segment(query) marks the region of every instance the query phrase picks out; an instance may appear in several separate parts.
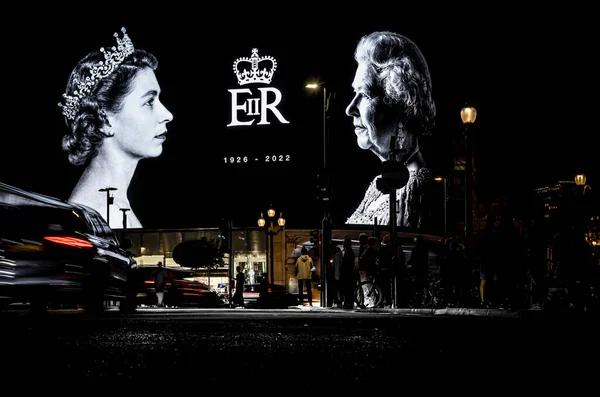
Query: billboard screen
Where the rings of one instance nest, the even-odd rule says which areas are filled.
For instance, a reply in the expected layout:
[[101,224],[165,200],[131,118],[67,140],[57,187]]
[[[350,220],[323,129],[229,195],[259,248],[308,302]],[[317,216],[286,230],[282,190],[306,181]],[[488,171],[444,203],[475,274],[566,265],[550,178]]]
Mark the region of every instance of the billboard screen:
[[[108,201],[112,227],[122,228],[121,209],[128,209],[128,227],[161,228],[213,227],[224,217],[238,226],[253,226],[270,205],[283,214],[289,227],[317,228],[323,216],[323,202],[317,198],[324,174],[329,177],[331,217],[335,226],[389,221],[389,206],[376,181],[391,158],[401,164],[390,173],[404,181],[398,190],[398,226],[439,228],[443,224],[441,184],[429,184],[436,175],[450,176],[456,152],[452,145],[462,128],[458,112],[467,97],[506,87],[509,76],[490,77],[492,56],[500,50],[482,21],[478,26],[480,34],[472,38],[471,51],[465,54],[463,38],[474,26],[457,23],[430,24],[407,17],[331,24],[279,19],[250,23],[241,16],[219,17],[220,32],[194,18],[184,9],[172,10],[159,27],[142,17],[94,15],[79,19],[65,12],[59,18],[33,22],[20,18],[33,42],[11,41],[6,46],[12,62],[5,62],[5,93],[8,97],[10,114],[0,159],[0,181],[20,188],[87,204],[105,215]],[[488,134],[507,126],[489,122],[491,110],[487,113]],[[359,46],[360,39],[374,32],[385,33],[368,38]],[[422,211],[421,203],[433,203],[432,210]],[[517,34],[504,39],[517,42]],[[317,83],[316,89],[307,88],[308,83]],[[390,158],[390,146],[397,150]]]

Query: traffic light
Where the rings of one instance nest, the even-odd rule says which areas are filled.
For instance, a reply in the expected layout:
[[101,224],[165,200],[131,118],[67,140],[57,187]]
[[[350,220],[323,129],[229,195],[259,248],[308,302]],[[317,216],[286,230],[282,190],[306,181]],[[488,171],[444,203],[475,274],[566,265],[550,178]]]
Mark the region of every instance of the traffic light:
[[320,247],[320,230],[318,229],[313,229],[312,231],[311,229],[310,239],[310,243],[313,244],[313,253],[315,257],[319,257]]
[[320,201],[329,201],[331,197],[331,180],[329,174],[325,173],[320,173],[322,174],[317,175],[317,199]]
[[229,248],[230,240],[230,233],[231,226],[230,222],[225,219],[221,219],[219,222],[218,231],[218,237],[221,241],[221,245],[224,249],[228,249]]
[[318,229],[314,229],[312,230],[311,231],[310,238],[310,242],[314,244],[319,242],[320,240],[320,230]]

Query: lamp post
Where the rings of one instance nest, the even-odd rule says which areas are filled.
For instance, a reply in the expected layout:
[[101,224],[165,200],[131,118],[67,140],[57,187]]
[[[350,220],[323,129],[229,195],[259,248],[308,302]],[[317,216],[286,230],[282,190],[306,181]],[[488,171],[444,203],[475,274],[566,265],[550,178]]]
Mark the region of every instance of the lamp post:
[[113,191],[118,190],[117,188],[108,186],[105,188],[99,189],[100,192],[106,192],[107,206],[106,222],[110,227],[110,214],[109,207],[113,202],[114,198],[110,197],[110,192]]
[[[378,190],[385,194],[389,195],[390,237],[390,246],[393,253],[392,260],[392,268],[395,269],[402,254],[401,247],[397,242],[396,232],[397,222],[397,189],[399,189],[407,183],[409,179],[409,172],[402,162],[397,161],[397,155],[405,150],[396,147],[396,136],[391,136],[388,154],[389,160],[384,162],[381,173],[381,178],[378,178],[376,184]],[[400,300],[399,291],[397,287],[397,273],[393,271],[393,280],[392,307],[397,307]]]
[[126,212],[131,210],[128,208],[120,208],[120,211],[124,212],[123,213],[123,220],[122,222],[124,232],[127,228],[127,216]]
[[574,215],[576,227],[579,228],[587,234],[589,233],[588,223],[590,219],[591,211],[591,207],[589,207],[589,199],[591,188],[586,183],[587,179],[586,175],[579,171],[575,176],[575,196],[576,202],[574,206],[575,210],[575,214]]
[[267,212],[269,220],[269,226],[265,228],[266,222],[262,212],[257,222],[259,227],[262,229],[269,238],[268,242],[269,244],[268,248],[269,254],[269,263],[268,267],[270,275],[270,284],[273,285],[274,283],[274,247],[273,238],[282,231],[283,231],[286,220],[285,220],[280,212],[280,217],[276,220],[279,227],[276,229],[273,222],[276,212],[271,206]]
[[313,89],[322,88],[323,96],[323,170],[319,180],[319,196],[323,203],[324,215],[322,221],[322,233],[320,270],[321,280],[321,290],[320,299],[322,308],[327,305],[327,278],[326,280],[327,266],[331,256],[332,222],[330,216],[330,206],[331,182],[327,167],[328,139],[329,139],[328,122],[330,101],[335,98],[335,92],[328,92],[325,83],[311,83],[306,85],[306,88]]
[[471,133],[471,129],[477,117],[477,112],[475,108],[466,104],[462,109],[460,113],[464,128],[465,152],[465,158],[466,162],[465,167],[465,224],[464,228],[465,234],[465,244],[469,247],[472,242],[473,224],[472,175],[473,171]]
[[306,88],[314,90],[322,86],[323,98],[323,169],[326,170],[327,168],[327,159],[328,137],[328,129],[327,122],[329,107],[329,101],[336,96],[330,92],[328,98],[327,89],[324,83],[310,83],[306,85]]
[[122,232],[122,241],[125,241],[126,232],[127,228],[127,217],[126,212],[131,210],[128,208],[120,208],[120,212],[121,210],[123,214],[123,219],[122,223],[123,227]]

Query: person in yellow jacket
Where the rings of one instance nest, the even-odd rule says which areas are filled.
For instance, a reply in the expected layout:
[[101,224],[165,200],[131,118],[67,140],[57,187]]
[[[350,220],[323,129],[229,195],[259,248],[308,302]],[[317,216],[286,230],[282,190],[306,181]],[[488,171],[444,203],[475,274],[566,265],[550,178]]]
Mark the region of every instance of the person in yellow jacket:
[[308,302],[310,307],[312,304],[312,294],[311,287],[312,273],[315,269],[314,264],[312,258],[308,254],[307,248],[302,248],[301,252],[301,256],[296,260],[296,274],[298,281],[298,295],[299,305],[303,305],[303,286],[306,285],[307,297]]

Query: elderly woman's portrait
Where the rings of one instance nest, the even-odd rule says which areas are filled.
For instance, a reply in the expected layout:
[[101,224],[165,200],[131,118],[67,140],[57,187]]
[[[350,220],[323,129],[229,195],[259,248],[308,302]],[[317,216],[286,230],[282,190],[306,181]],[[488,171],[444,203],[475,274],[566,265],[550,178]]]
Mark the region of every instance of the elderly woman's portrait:
[[[354,55],[357,65],[352,85],[354,95],[345,112],[352,119],[358,147],[364,150],[369,150],[383,162],[391,160],[390,149],[394,149],[394,159],[405,166],[409,175],[407,183],[395,193],[399,202],[398,210],[397,226],[417,228],[422,227],[426,219],[427,194],[428,186],[432,181],[432,176],[419,145],[419,138],[432,132],[436,111],[432,95],[431,78],[425,58],[416,44],[406,37],[392,32],[374,32],[361,38],[356,47]],[[388,225],[390,221],[389,204],[389,195],[381,193],[377,188],[377,180],[382,175],[377,175],[369,185],[361,202],[347,220],[345,224],[373,224],[376,217],[378,224]],[[395,148],[389,147],[393,143]]]

